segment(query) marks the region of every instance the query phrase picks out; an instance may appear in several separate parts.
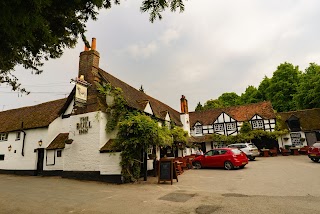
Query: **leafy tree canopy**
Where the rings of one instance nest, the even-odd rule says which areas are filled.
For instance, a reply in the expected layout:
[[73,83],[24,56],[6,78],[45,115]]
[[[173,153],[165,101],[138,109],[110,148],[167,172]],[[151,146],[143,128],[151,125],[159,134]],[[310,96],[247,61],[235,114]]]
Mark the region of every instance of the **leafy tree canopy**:
[[320,66],[314,63],[310,63],[309,67],[305,69],[305,73],[302,74],[300,79],[300,83],[298,87],[297,92],[294,96],[294,100],[296,104],[299,109],[318,108],[320,108],[320,98],[319,100],[320,94]]
[[220,97],[219,95],[218,99],[222,104],[223,107],[228,107],[238,105],[240,100],[238,99],[241,97],[234,92],[230,92],[232,93],[223,93]]
[[240,103],[243,104],[256,103],[264,100],[261,100],[261,94],[258,89],[253,86],[248,86],[245,91],[245,92],[241,94],[240,99]]
[[[21,88],[17,78],[12,73],[15,66],[20,65],[27,69],[31,69],[37,74],[41,73],[40,67],[43,65],[44,60],[52,59],[61,57],[65,48],[73,48],[76,44],[80,36],[89,48],[89,45],[85,37],[86,23],[89,19],[96,20],[99,9],[110,9],[112,5],[120,4],[121,0],[26,0],[0,1],[0,39],[1,43],[0,54],[0,84],[10,84],[13,90],[26,91]],[[180,10],[180,12],[184,11],[184,5],[183,0],[143,0],[140,8],[141,12],[149,12],[151,22],[162,18],[161,13],[168,8],[172,11]]]
[[203,110],[213,109],[216,108],[220,108],[224,107],[222,102],[221,101],[217,99],[215,100],[211,99],[211,100],[206,101],[203,107]]
[[200,111],[204,110],[204,108],[200,102],[198,102],[197,107],[196,105],[195,111]]
[[267,89],[268,96],[272,103],[274,108],[281,112],[285,111],[296,110],[296,104],[293,99],[293,94],[297,93],[299,81],[299,76],[302,74],[299,70],[298,66],[294,66],[290,63],[285,62],[285,63],[279,65],[277,69],[273,74],[272,78],[271,78],[269,87]]

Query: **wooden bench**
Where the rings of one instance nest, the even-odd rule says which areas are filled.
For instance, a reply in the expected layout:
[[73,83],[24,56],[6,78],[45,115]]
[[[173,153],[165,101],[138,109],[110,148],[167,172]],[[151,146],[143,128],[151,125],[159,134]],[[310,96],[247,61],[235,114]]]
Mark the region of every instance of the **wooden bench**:
[[278,152],[277,148],[274,148],[269,150],[270,156],[275,157],[273,156],[277,156]]
[[308,152],[309,148],[309,146],[305,146],[299,149],[299,151],[300,154],[305,154],[305,156]]
[[280,151],[283,156],[287,156],[290,155],[290,150],[285,149],[281,147],[280,150]]

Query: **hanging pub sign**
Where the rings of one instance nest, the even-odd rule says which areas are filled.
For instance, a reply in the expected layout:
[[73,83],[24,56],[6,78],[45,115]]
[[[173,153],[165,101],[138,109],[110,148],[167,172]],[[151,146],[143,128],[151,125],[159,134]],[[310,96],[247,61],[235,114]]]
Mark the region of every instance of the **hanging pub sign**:
[[80,78],[76,78],[75,80],[71,80],[76,83],[75,101],[75,106],[82,107],[84,107],[86,105],[87,101],[87,96],[88,86],[92,85],[85,80],[84,79],[84,75],[81,75]]

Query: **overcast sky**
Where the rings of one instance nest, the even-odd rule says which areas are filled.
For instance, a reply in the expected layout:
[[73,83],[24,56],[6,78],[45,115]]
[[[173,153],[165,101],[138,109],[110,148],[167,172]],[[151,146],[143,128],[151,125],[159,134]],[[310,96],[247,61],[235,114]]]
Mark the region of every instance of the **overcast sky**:
[[[122,0],[121,6],[114,6],[111,10],[101,11],[97,21],[90,21],[87,25],[87,36],[90,41],[92,37],[97,37],[97,49],[100,53],[100,68],[138,89],[142,84],[146,93],[180,111],[179,99],[183,93],[189,101],[189,110],[193,111],[199,101],[203,104],[206,100],[218,98],[223,92],[235,92],[240,96],[250,84],[257,87],[265,75],[271,77],[277,66],[286,61],[299,66],[303,71],[311,61],[320,64],[320,1],[314,0],[241,0],[189,0],[185,2],[185,13],[179,13],[163,12],[163,19],[154,23],[149,22],[148,14],[141,14],[139,8],[142,0]],[[16,68],[15,74],[27,89],[33,93],[21,96],[0,84],[0,111],[29,105],[33,105],[67,96],[71,89],[70,79],[77,76],[78,68],[79,52],[83,51],[83,43],[80,39],[77,48],[66,50],[62,58],[46,62],[41,75],[34,75],[20,67]]]

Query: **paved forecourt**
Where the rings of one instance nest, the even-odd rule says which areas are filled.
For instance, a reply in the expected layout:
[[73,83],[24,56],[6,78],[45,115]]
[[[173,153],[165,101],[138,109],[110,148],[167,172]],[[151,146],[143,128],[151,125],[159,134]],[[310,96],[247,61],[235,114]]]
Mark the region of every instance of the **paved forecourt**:
[[320,213],[320,183],[317,179],[320,175],[320,164],[311,162],[307,156],[290,156],[286,157],[278,156],[279,157],[259,158],[255,161],[250,161],[248,165],[242,170],[227,171],[222,169],[211,169],[189,170],[179,176],[179,182],[174,181],[173,186],[168,182],[164,184],[158,184],[156,178],[148,178],[147,182],[142,181],[136,184],[115,185],[97,182],[81,181],[56,177],[39,177],[0,175],[0,213],[9,213],[13,214],[20,213],[137,213],[195,213],[199,214],[216,213],[289,213],[295,214],[308,213]]

